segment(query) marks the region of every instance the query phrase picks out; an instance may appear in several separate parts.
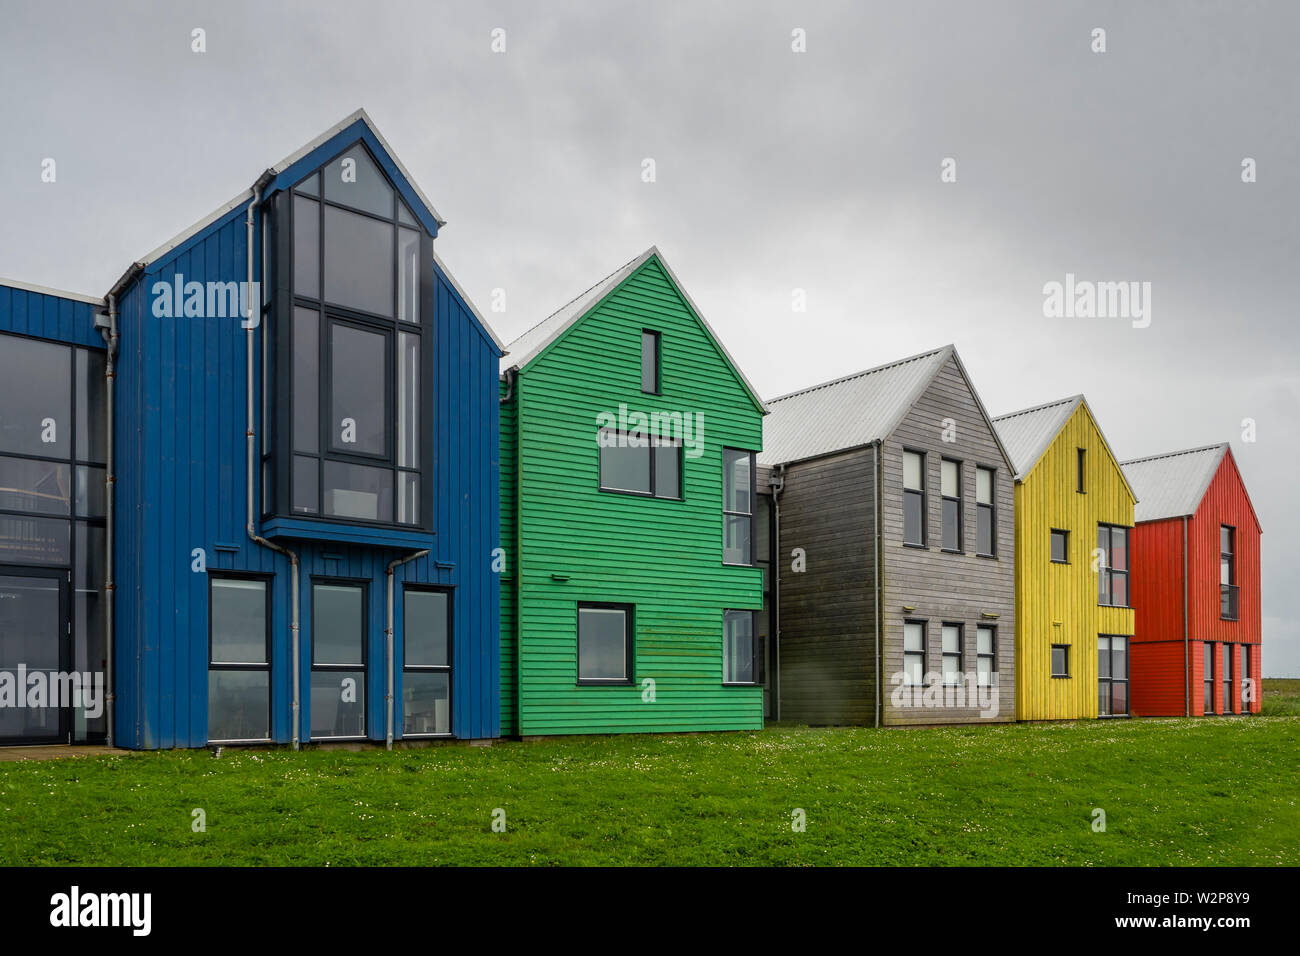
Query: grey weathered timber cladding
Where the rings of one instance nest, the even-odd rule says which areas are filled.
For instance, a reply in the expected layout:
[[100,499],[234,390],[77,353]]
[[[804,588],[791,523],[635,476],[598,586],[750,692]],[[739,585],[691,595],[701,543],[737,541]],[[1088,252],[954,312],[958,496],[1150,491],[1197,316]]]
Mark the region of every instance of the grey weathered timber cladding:
[[[955,358],[950,358],[882,447],[882,614],[884,666],[882,692],[884,725],[1014,720],[1014,473]],[[926,673],[941,671],[943,623],[963,624],[963,669],[973,673],[976,660],[976,626],[995,625],[998,678],[997,714],[982,717],[980,707],[897,707],[893,702],[894,676],[903,670],[903,623],[907,619],[927,621]],[[926,452],[926,548],[903,546],[903,449]],[[942,457],[962,461],[962,554],[941,551],[942,505],[940,471]],[[976,465],[995,469],[994,503],[995,557],[976,556]],[[945,419],[956,425],[946,435],[954,440],[945,442]]]
[[[874,667],[873,591],[872,450],[852,451],[795,465],[787,470],[785,488],[780,498],[780,548],[778,566],[781,625],[779,682],[780,718],[812,724],[866,724],[874,722]],[[792,571],[792,550],[802,549],[807,570]]]
[[[882,667],[879,691],[883,725],[1014,721],[1014,471],[956,357],[950,350],[877,449],[859,445],[783,466],[784,486],[780,496],[780,553],[775,556],[780,611],[778,684],[781,719],[817,724],[873,724],[876,717],[876,620],[879,613]],[[965,699],[918,692],[911,702],[894,696],[904,664],[903,633],[905,620],[927,621],[925,674],[942,672],[942,625],[961,624]],[[926,548],[903,545],[903,450],[924,452],[926,467]],[[942,551],[941,459],[961,461],[963,554]],[[994,557],[976,555],[976,466],[994,470]],[[996,628],[997,689],[990,706],[982,707],[972,693],[977,666],[977,626]],[[792,569],[792,550],[804,549],[806,571]],[[881,485],[878,505],[875,494],[877,452]],[[875,571],[877,545],[882,556],[879,580]],[[771,403],[774,416],[781,414],[780,402]]]

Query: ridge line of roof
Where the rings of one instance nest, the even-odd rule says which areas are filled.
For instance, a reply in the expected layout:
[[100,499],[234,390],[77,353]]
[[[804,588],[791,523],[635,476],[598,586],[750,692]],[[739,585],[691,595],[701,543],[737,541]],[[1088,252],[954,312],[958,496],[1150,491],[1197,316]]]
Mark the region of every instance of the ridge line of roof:
[[1056,400],[1043,403],[1039,405],[1021,409],[992,417],[991,421],[998,421],[1024,415],[1069,403],[1076,403],[1081,400],[1085,400],[1082,392]]
[[807,387],[771,399],[765,400],[768,405],[804,394],[837,385],[894,367],[935,355],[945,350],[955,348],[951,343],[943,346],[925,351],[900,359],[884,363],[878,366],[853,373],[831,380]]
[[1201,446],[1121,461],[1121,466],[1125,465],[1142,463],[1162,459],[1203,452],[1218,449],[1230,448],[1230,442],[1220,442]]

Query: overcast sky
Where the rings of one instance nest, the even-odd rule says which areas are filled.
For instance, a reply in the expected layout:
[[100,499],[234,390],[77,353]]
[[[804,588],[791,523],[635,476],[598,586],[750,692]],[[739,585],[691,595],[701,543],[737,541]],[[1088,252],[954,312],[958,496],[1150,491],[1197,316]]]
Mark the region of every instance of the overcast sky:
[[[1180,3],[535,3],[19,3],[0,1],[0,275],[102,296],[127,265],[251,185],[261,171],[363,105],[447,222],[436,247],[506,341],[651,244],[657,244],[758,390],[770,397],[952,341],[993,415],[1083,391],[1122,459],[1230,440],[1263,524],[1265,676],[1300,676],[1300,606],[1296,605],[1297,467],[1300,463],[1299,180],[1300,4]],[[1044,318],[1043,286],[1070,273],[1087,280],[1151,282],[1150,327],[1121,318]],[[41,183],[41,161],[57,160],[57,182]],[[957,182],[940,182],[943,159],[956,159]],[[506,312],[489,313],[493,289],[505,289]],[[792,314],[792,290],[806,290],[807,312]],[[1256,160],[1257,182],[1241,182],[1245,157]],[[193,29],[206,30],[206,53],[191,51]],[[1243,442],[1242,419],[1256,420],[1256,442]],[[1106,53],[1092,52],[1094,28],[1105,29]],[[805,30],[807,52],[792,51],[793,30]],[[644,159],[655,160],[656,182],[642,182]],[[505,30],[505,53],[491,50],[495,28]]]

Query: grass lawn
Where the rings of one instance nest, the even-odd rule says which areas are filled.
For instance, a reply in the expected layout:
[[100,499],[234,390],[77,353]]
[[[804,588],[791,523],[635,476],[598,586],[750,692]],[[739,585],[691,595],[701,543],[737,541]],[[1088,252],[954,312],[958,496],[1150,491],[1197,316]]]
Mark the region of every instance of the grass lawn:
[[[219,760],[202,750],[0,763],[0,863],[15,865],[275,865],[827,864],[1300,865],[1300,718],[1258,717],[1118,721],[889,731],[784,727],[751,733],[571,738],[479,748],[459,745],[404,751],[227,751]],[[505,810],[506,832],[492,832],[493,809]],[[1093,808],[1106,811],[1106,832],[1093,832]],[[206,832],[192,832],[193,809],[206,813]],[[795,808],[806,812],[806,831],[791,830]]]
[[1262,686],[1261,710],[1264,715],[1285,716],[1300,716],[1300,679],[1263,679]]

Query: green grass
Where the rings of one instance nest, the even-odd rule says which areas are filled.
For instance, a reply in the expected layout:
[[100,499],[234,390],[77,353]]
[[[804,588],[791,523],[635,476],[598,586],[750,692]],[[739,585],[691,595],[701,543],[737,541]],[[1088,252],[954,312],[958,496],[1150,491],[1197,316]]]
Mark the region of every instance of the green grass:
[[1263,715],[1276,716],[1300,716],[1300,679],[1263,679],[1262,686],[1261,711]]
[[[886,731],[786,727],[751,733],[571,738],[477,748],[457,745],[405,751],[228,751],[218,760],[202,750],[0,763],[0,863],[117,865],[766,864],[1300,865],[1300,719],[1260,717],[1115,721]],[[506,810],[506,833],[491,830],[493,808]],[[206,812],[206,832],[191,831],[192,809]],[[792,832],[792,811],[806,811],[806,832]],[[1106,811],[1106,832],[1092,830],[1094,807]]]

